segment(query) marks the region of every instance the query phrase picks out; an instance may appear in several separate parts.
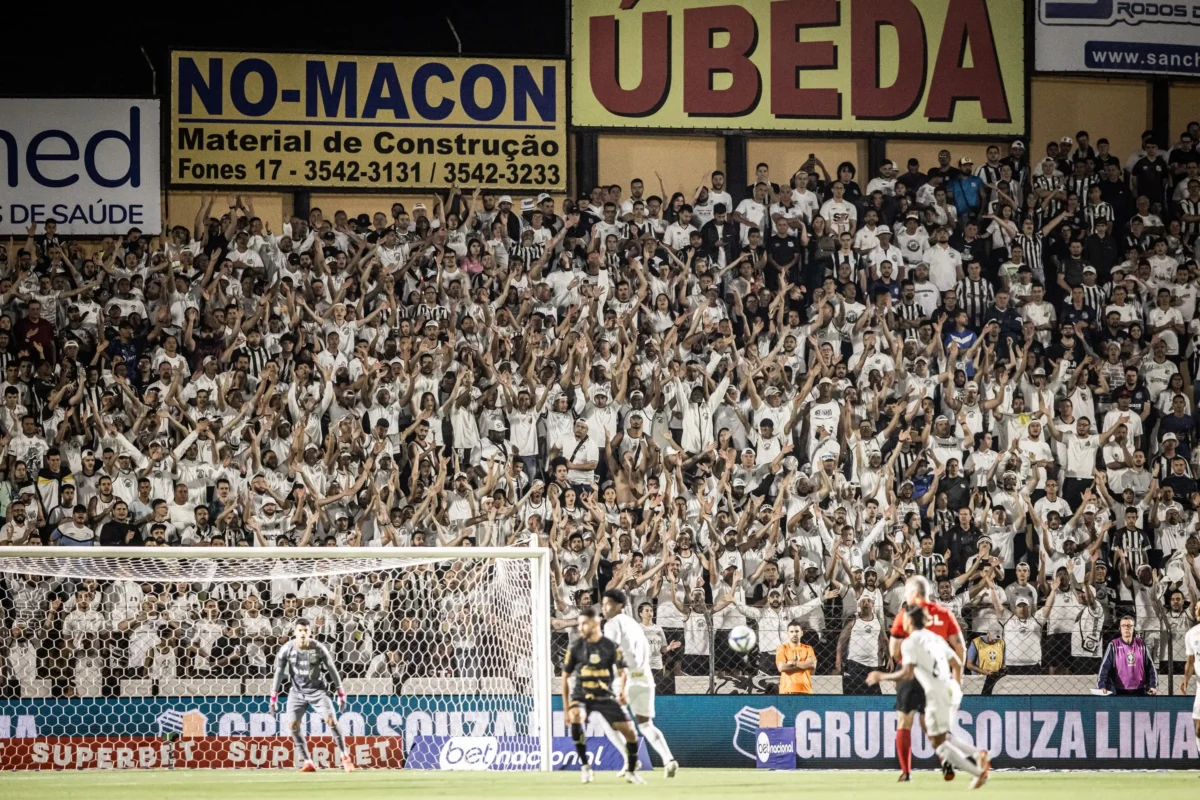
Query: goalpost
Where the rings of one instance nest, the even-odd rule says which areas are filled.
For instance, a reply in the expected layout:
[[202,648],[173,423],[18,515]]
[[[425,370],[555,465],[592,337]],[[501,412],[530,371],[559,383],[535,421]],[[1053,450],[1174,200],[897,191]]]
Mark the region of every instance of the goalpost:
[[[551,769],[550,554],[546,548],[312,548],[0,547],[0,769],[204,767],[293,767],[293,754],[285,711],[268,713],[274,655],[301,616],[334,655],[349,700],[338,722],[358,767]],[[333,741],[321,720],[310,711],[303,726],[318,765],[334,767]]]

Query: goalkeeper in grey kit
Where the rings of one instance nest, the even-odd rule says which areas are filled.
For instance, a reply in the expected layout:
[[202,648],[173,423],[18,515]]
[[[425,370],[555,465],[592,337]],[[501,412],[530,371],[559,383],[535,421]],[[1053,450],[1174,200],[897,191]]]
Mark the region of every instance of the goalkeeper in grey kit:
[[270,704],[271,714],[278,714],[278,698],[285,676],[290,676],[291,684],[287,699],[287,714],[291,733],[298,753],[304,760],[300,772],[314,772],[317,768],[311,759],[302,729],[302,723],[309,706],[320,715],[331,733],[341,754],[341,765],[345,771],[352,772],[355,768],[338,725],[330,690],[336,692],[338,711],[345,710],[346,696],[330,651],[321,643],[312,638],[309,621],[302,618],[296,620],[294,627],[294,639],[281,647],[276,657]]

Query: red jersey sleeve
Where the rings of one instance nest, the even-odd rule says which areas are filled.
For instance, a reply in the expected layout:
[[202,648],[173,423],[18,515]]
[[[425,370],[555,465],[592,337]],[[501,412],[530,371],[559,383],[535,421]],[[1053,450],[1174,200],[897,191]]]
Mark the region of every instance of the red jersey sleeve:
[[961,637],[962,631],[957,619],[949,609],[932,602],[926,602],[924,606],[929,614],[929,619],[933,622],[927,627],[945,640],[957,635]]
[[890,629],[890,636],[903,639],[907,637],[907,633],[904,629],[904,621],[906,612],[902,609],[895,617]]

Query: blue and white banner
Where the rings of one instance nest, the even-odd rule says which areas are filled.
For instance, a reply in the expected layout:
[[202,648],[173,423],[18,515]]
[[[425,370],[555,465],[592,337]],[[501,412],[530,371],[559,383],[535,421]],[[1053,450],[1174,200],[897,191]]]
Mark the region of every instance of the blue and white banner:
[[56,222],[59,234],[74,236],[124,235],[135,226],[148,235],[161,233],[160,154],[160,103],[155,100],[107,99],[34,99],[0,98],[0,235],[24,236],[33,223],[41,233],[47,221]]
[[[416,736],[409,744],[405,758],[406,768],[463,771],[510,770],[536,770],[540,768],[541,759],[534,740],[526,737],[468,736],[445,737]],[[622,771],[625,766],[625,753],[603,736],[587,738],[588,764],[597,770]],[[555,736],[552,741],[552,765],[554,770],[578,771],[581,765],[572,738]],[[639,740],[639,768],[645,770],[652,768],[644,740]]]
[[1160,2],[1130,2],[1126,0],[1037,0],[1035,31],[1035,68],[1040,71],[1083,72],[1106,72],[1200,76],[1200,0],[1164,0]]
[[760,769],[779,770],[795,770],[797,765],[796,752],[796,733],[794,728],[758,728],[756,734],[756,767]]
[[[992,754],[996,766],[1056,769],[1196,769],[1198,765],[1191,696],[1128,698],[1087,696],[1020,696],[966,697],[955,721],[955,734]],[[803,768],[894,768],[897,719],[892,696],[659,696],[655,721],[683,766],[754,768],[760,759],[760,715],[767,710],[781,740],[767,743],[766,755],[781,743],[793,742],[796,763]],[[0,749],[25,748],[24,740],[82,737],[156,736],[181,722],[191,737],[273,737],[287,731],[279,714],[270,714],[267,697],[156,697],[142,698],[0,699]],[[536,725],[526,702],[513,703],[513,698],[430,696],[353,696],[338,725],[347,736],[403,737],[406,756],[425,748],[425,764],[440,769],[444,753],[448,763],[487,764],[487,768],[522,769],[530,760]],[[567,770],[576,759],[560,709],[552,714],[555,760]],[[603,764],[624,756],[604,738],[603,726],[595,715],[588,725],[589,752]],[[922,764],[934,765],[933,749],[918,728],[913,733],[913,754]],[[317,714],[306,720],[305,732],[316,737],[328,733]],[[449,742],[462,753],[442,747]]]

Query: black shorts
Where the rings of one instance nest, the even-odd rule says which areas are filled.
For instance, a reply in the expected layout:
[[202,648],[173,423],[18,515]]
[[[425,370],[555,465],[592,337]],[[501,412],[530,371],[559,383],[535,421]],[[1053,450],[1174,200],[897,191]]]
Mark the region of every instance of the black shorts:
[[926,700],[923,688],[916,679],[898,681],[896,685],[896,691],[895,710],[900,713],[924,712]]
[[594,712],[598,713],[611,725],[630,722],[630,718],[624,707],[612,698],[589,700],[580,700],[572,698],[571,708],[579,706],[583,707],[585,714],[585,719]]
[[1072,668],[1073,658],[1071,654],[1071,633],[1056,633],[1054,634],[1046,634],[1043,640],[1042,653],[1042,665],[1047,668],[1052,667],[1066,669]]

